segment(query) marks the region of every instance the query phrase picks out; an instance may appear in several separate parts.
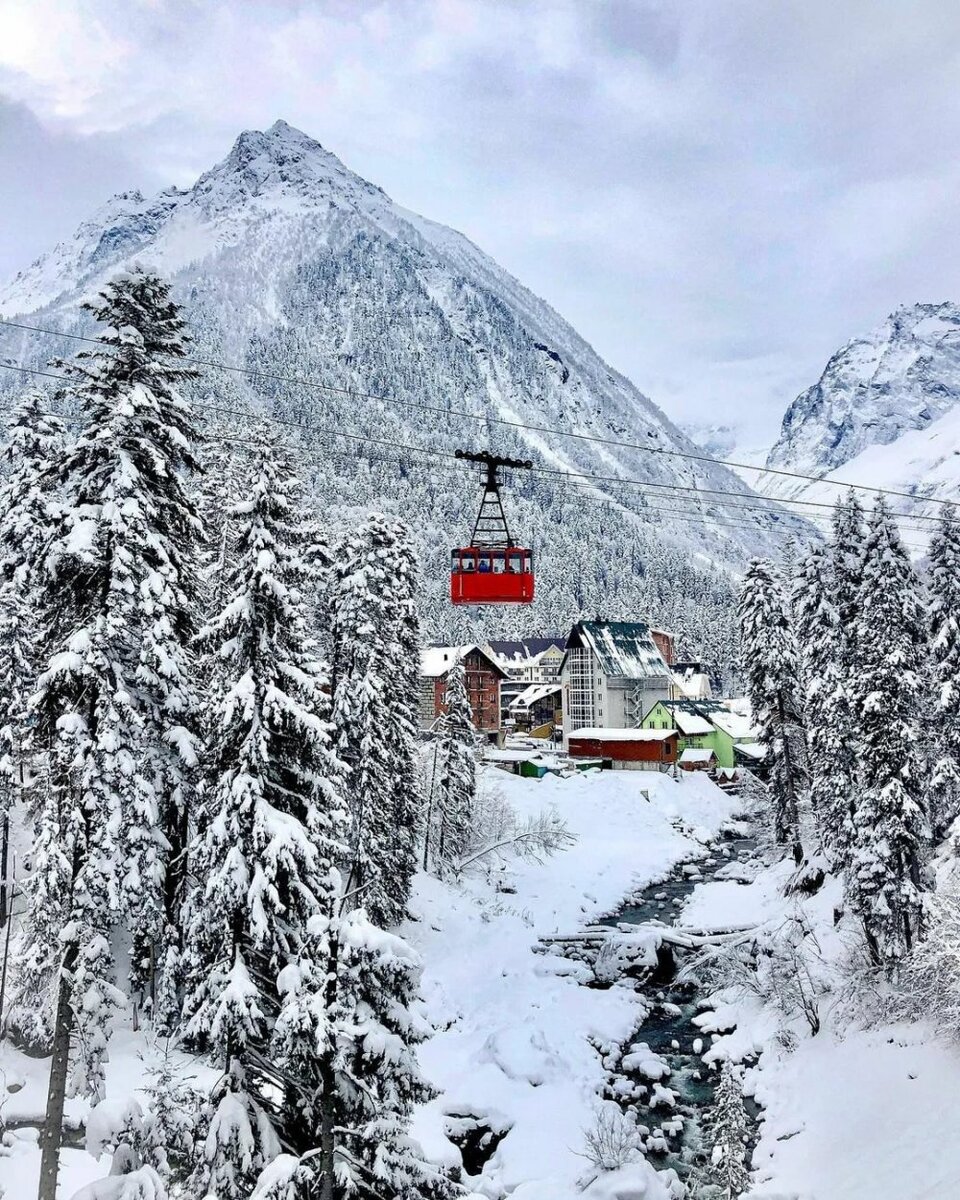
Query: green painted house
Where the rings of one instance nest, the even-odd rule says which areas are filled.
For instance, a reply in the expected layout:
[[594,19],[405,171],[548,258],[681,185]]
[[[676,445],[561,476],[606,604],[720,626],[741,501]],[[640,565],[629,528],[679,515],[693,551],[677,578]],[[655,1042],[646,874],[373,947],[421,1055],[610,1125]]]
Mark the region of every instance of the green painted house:
[[679,753],[688,748],[713,750],[719,767],[732,768],[736,765],[734,745],[756,742],[755,732],[748,719],[727,709],[719,700],[660,700],[648,711],[641,723],[643,729],[675,729],[679,736]]

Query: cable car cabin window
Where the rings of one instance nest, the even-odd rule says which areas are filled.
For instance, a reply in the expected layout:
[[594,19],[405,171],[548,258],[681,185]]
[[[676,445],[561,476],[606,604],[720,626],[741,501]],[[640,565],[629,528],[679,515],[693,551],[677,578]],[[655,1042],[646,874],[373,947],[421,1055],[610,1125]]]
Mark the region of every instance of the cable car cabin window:
[[480,554],[478,557],[478,571],[482,573],[488,573],[491,571],[490,556],[489,554]]

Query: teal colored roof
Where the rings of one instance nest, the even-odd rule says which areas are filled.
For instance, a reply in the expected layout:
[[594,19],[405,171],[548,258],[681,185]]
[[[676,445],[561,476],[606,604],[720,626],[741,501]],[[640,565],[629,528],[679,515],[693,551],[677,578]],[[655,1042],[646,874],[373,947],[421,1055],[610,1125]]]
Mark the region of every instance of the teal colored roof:
[[586,621],[575,624],[567,640],[566,650],[584,647],[591,649],[599,661],[601,671],[608,677],[635,679],[668,677],[669,670],[651,635],[650,627],[644,622]]

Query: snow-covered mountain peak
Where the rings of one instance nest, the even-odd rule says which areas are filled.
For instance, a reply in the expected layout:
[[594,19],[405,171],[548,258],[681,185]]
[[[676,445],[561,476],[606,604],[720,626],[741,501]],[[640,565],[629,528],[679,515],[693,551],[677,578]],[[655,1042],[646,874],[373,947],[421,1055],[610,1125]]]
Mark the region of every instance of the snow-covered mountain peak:
[[351,171],[334,155],[313,138],[279,119],[267,131],[249,130],[240,134],[227,157],[200,178],[191,190],[191,198],[209,210],[234,206],[256,198],[274,199],[295,197],[309,204],[329,203],[334,198],[361,195],[386,199],[382,191]]
[[902,305],[866,336],[854,338],[832,356],[819,380],[795,399],[784,416],[781,433],[768,458],[768,466],[821,474],[841,466],[870,446],[890,444],[906,431],[924,428],[960,401],[960,305],[949,302]]
[[[197,387],[201,397],[227,396],[231,408],[257,413],[265,407],[306,430],[304,470],[325,508],[384,506],[406,513],[416,524],[427,566],[427,607],[433,629],[462,639],[479,633],[446,603],[448,548],[469,534],[477,500],[475,480],[448,466],[456,447],[489,445],[503,454],[536,460],[543,472],[517,481],[511,499],[511,517],[538,550],[541,585],[533,612],[501,615],[503,635],[560,626],[576,614],[651,615],[688,633],[685,644],[694,656],[722,660],[733,616],[731,576],[752,553],[775,549],[786,530],[802,531],[796,517],[747,504],[731,521],[722,494],[753,495],[743,481],[719,465],[688,458],[696,449],[658,407],[615,371],[550,307],[461,234],[400,207],[305,133],[279,121],[267,129],[242,132],[226,155],[186,190],[168,189],[149,199],[134,191],[112,199],[76,232],[0,291],[0,313],[69,334],[91,328],[81,305],[113,274],[139,260],[166,275],[185,309],[199,357],[231,364],[229,375],[210,367]],[[49,335],[0,330],[0,355],[27,367],[76,348]],[[399,474],[387,447],[417,459]],[[374,462],[364,442],[372,437],[385,463]],[[633,482],[622,490],[608,483],[617,476]],[[253,367],[248,379],[232,367]],[[20,385],[12,375],[0,388]]]

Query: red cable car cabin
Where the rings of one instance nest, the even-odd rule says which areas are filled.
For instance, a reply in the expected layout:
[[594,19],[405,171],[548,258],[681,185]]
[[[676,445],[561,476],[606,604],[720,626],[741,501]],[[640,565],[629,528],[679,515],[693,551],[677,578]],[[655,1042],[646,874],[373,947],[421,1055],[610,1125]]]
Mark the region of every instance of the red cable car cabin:
[[533,551],[517,547],[498,548],[477,546],[452,550],[451,567],[451,602],[456,605],[511,603],[532,603],[534,595]]
[[531,462],[493,456],[487,452],[474,453],[457,450],[456,457],[483,465],[486,471],[483,497],[469,546],[452,550],[451,573],[451,600],[454,605],[521,603],[530,604],[534,598],[533,554],[531,550],[517,546],[510,533],[500,498],[497,471],[499,467],[531,468]]

